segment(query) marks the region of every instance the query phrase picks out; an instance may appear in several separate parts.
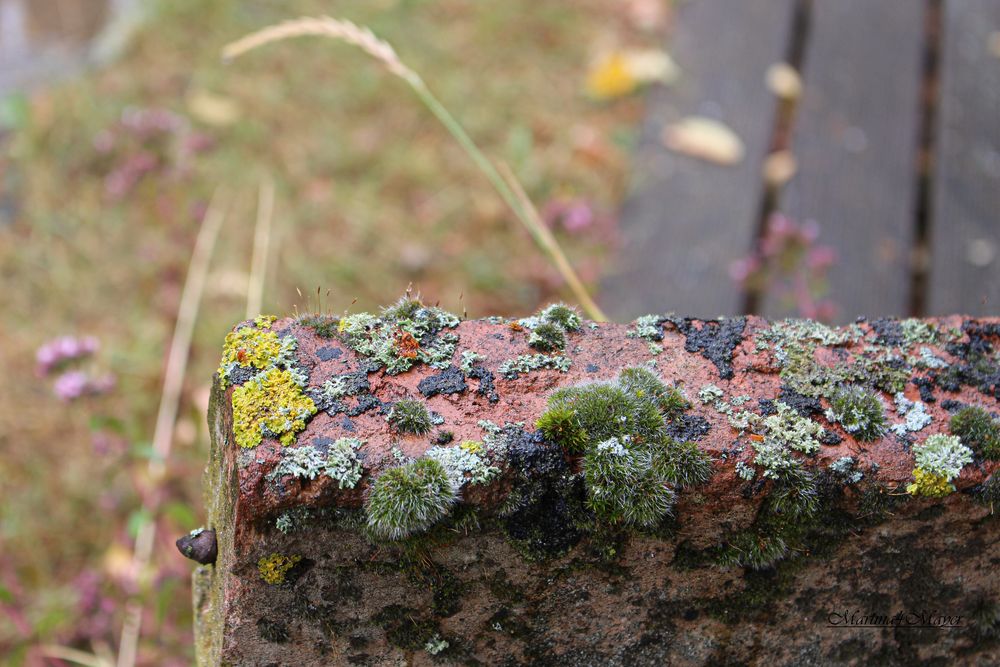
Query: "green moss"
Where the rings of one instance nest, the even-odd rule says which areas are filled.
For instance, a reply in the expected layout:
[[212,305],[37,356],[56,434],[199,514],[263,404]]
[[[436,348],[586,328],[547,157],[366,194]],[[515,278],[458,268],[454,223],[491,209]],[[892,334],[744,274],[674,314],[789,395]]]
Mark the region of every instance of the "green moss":
[[287,556],[273,552],[271,555],[260,558],[257,565],[259,574],[262,580],[271,585],[279,585],[285,583],[288,573],[303,559],[298,555]]
[[676,387],[669,387],[664,383],[650,370],[642,367],[633,367],[622,370],[619,376],[619,384],[627,392],[639,399],[651,401],[667,419],[674,419],[690,408],[690,404]]
[[563,327],[557,324],[549,322],[543,322],[534,327],[528,339],[528,345],[543,352],[550,352],[564,349],[566,345],[566,335]]
[[557,445],[571,453],[582,453],[588,442],[588,435],[577,418],[575,409],[565,406],[556,406],[548,409],[536,422],[536,426],[542,433],[547,441]]
[[591,449],[585,456],[583,463],[584,477],[588,491],[588,504],[604,521],[640,526],[653,526],[669,514],[673,506],[675,495],[661,469],[652,465],[651,457],[645,452],[629,451],[618,438],[610,438]]
[[296,434],[305,428],[307,420],[316,413],[317,409],[312,399],[305,395],[295,375],[291,371],[274,368],[256,376],[234,390],[232,397],[233,419],[233,430],[236,442],[240,447],[249,448],[258,446],[264,437],[274,437],[279,439],[282,445],[289,445],[295,441]]
[[575,309],[563,303],[554,303],[539,312],[538,316],[544,321],[555,324],[561,327],[566,331],[572,332],[580,329],[582,322],[581,318]]
[[962,443],[970,447],[975,453],[984,458],[993,460],[1000,459],[1000,426],[987,411],[977,406],[970,406],[962,409],[953,416],[950,421],[950,429],[952,433],[960,438]]
[[873,441],[883,436],[887,430],[887,426],[883,403],[879,397],[872,391],[856,386],[850,386],[839,389],[831,400],[831,409],[827,415],[833,421],[837,421],[850,433],[860,441]]
[[385,471],[375,481],[365,505],[369,530],[378,539],[396,540],[425,531],[448,514],[456,499],[456,493],[443,466],[435,460],[425,458]]
[[403,399],[393,404],[386,418],[389,423],[399,432],[420,435],[428,434],[432,430],[433,425],[429,411],[422,401],[415,399]]
[[325,339],[331,339],[337,336],[339,329],[340,320],[336,317],[327,315],[315,314],[301,317],[298,321],[300,325],[313,329],[316,335]]
[[607,384],[593,384],[559,389],[550,396],[548,403],[549,409],[574,410],[578,421],[586,433],[591,447],[610,438],[622,436],[631,444],[655,441],[663,435],[665,427],[662,416],[652,402],[637,399],[618,386]]
[[712,473],[712,461],[708,454],[701,450],[696,443],[687,441],[678,442],[667,436],[653,448],[653,455],[652,464],[657,467],[662,477],[674,485],[680,487],[694,486],[708,481]]

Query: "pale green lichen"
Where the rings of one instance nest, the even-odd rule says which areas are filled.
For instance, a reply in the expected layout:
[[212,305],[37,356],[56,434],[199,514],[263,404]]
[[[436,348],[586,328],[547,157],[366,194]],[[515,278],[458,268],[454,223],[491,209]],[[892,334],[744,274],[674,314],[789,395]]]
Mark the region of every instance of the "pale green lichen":
[[453,488],[457,493],[466,483],[475,485],[488,483],[498,477],[501,471],[498,467],[491,465],[485,455],[485,448],[482,442],[471,441],[464,441],[460,446],[444,447],[436,446],[431,448],[426,452],[425,456],[438,462],[444,469]]
[[416,299],[405,297],[397,303],[383,310],[380,317],[365,312],[347,316],[340,320],[338,331],[349,348],[367,358],[376,365],[384,367],[387,374],[397,374],[407,371],[416,363],[425,363],[436,368],[445,368],[450,364],[458,341],[458,335],[443,330],[457,327],[460,321],[458,317],[439,308],[426,306]]
[[438,634],[434,634],[430,639],[428,639],[424,646],[424,650],[431,655],[436,655],[442,652],[450,646],[449,642],[445,640]]
[[959,475],[962,468],[972,462],[973,453],[971,449],[962,444],[959,437],[951,435],[936,434],[930,436],[922,443],[913,446],[913,451],[917,468],[927,473],[941,477],[946,481],[950,481]]
[[567,372],[571,366],[572,362],[567,356],[555,355],[531,354],[533,355],[521,355],[514,359],[507,360],[500,365],[498,371],[505,379],[517,379],[520,374],[545,369],[557,370],[561,372]]
[[663,315],[649,314],[637,318],[633,323],[634,327],[626,331],[626,336],[632,338],[641,338],[650,341],[659,341],[663,339],[663,336],[661,324],[665,319]]
[[485,359],[484,355],[474,351],[468,350],[461,351],[461,357],[460,370],[467,374],[471,373],[474,365]]
[[724,392],[717,386],[713,384],[707,384],[700,389],[698,393],[698,397],[701,402],[705,404],[713,403],[719,400],[724,396]]
[[905,394],[898,392],[894,398],[895,411],[905,420],[901,423],[893,424],[890,428],[893,433],[899,436],[903,436],[911,432],[917,432],[930,425],[933,420],[932,416],[926,411],[926,407],[922,401],[912,401],[906,398]]
[[303,393],[298,377],[290,371],[273,368],[256,376],[234,390],[232,397],[233,419],[233,431],[236,442],[240,447],[249,448],[258,446],[264,437],[278,438],[283,446],[291,445],[295,440],[296,434],[305,428],[306,422],[317,410],[313,400]]
[[862,472],[856,469],[857,462],[854,457],[846,456],[838,459],[829,465],[829,469],[836,479],[842,483],[847,484],[857,484],[864,476]]

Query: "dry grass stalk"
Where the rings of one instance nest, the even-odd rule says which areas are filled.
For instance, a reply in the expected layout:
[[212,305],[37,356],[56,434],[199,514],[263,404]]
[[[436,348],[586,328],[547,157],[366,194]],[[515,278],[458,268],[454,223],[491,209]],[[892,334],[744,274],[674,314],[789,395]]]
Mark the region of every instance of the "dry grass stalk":
[[[501,176],[493,162],[481,151],[462,126],[433,94],[417,73],[402,63],[391,46],[377,37],[367,28],[360,27],[349,21],[325,17],[312,18],[306,17],[280,23],[250,34],[223,48],[223,57],[231,59],[264,45],[298,36],[321,36],[336,39],[356,46],[384,65],[389,71],[405,80],[421,101],[443,125],[487,178],[501,197],[560,273],[589,317],[598,321],[606,321],[606,317],[590,296],[553,235],[544,225],[531,204],[525,205],[526,196],[519,196],[509,183],[515,179],[511,173],[507,179]],[[519,184],[516,188],[524,193]]]
[[[188,269],[169,350],[153,440],[153,452],[148,465],[149,480],[154,486],[159,484],[166,472],[166,462],[170,453],[193,333],[211,259],[219,232],[229,207],[229,197],[216,189],[199,231]],[[134,667],[142,617],[142,605],[137,599],[128,602],[117,660],[117,667]],[[151,560],[156,531],[155,521],[150,518],[142,523],[137,534],[132,561],[132,573],[141,583]],[[155,516],[159,493],[149,493],[145,508],[150,517]]]
[[275,188],[273,180],[268,176],[262,182],[259,192],[253,251],[248,289],[246,317],[250,319],[261,314],[264,287],[270,246],[271,230],[274,210]]

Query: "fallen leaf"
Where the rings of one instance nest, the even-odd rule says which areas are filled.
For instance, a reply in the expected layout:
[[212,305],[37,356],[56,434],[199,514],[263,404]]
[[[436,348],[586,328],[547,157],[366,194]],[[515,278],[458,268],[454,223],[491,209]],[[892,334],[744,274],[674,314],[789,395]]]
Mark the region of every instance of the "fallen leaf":
[[721,165],[734,165],[742,160],[745,152],[744,144],[736,133],[723,123],[709,118],[697,116],[689,116],[664,128],[661,137],[663,144],[670,150]]
[[665,51],[654,49],[641,50],[617,51],[608,53],[594,62],[587,75],[586,88],[588,94],[598,100],[606,100],[618,98],[631,94],[643,86],[654,82],[669,83],[677,78],[679,70],[675,63]]
[[766,76],[767,85],[771,92],[781,99],[786,100],[793,100],[800,97],[802,89],[802,85],[801,78],[797,70],[787,63],[782,62],[773,64],[768,70]]

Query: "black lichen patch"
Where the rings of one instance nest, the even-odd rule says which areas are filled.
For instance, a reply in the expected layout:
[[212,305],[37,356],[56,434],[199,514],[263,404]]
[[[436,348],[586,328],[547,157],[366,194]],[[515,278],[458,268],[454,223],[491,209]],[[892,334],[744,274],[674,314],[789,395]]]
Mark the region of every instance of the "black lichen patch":
[[421,380],[418,385],[418,389],[424,396],[429,398],[438,394],[452,394],[461,393],[467,390],[467,386],[464,375],[458,368],[452,365],[436,375],[429,376]]
[[745,316],[725,319],[705,321],[699,329],[694,323],[696,321],[689,318],[671,320],[686,339],[685,348],[689,353],[699,352],[716,366],[719,372],[720,378],[727,379],[732,377],[734,373],[732,362],[734,349],[743,341],[746,322]]
[[251,366],[237,365],[227,372],[226,379],[229,385],[241,385],[248,381],[258,374],[259,370]]
[[583,533],[577,529],[578,518],[586,513],[584,506],[585,493],[579,476],[573,476],[559,448],[544,446],[540,435],[520,432],[509,435],[509,463],[515,474],[511,491],[502,509],[504,531],[518,549],[530,560],[540,560],[562,555],[578,543]]
[[818,439],[821,444],[831,446],[840,444],[843,440],[841,436],[833,430],[825,429]]
[[595,373],[599,372],[600,368],[598,365],[590,363],[586,365],[585,369],[587,373]]
[[786,385],[782,385],[779,395],[778,400],[792,408],[801,416],[806,417],[817,415],[822,413],[823,409],[821,401],[817,398],[806,396],[793,390],[792,388]]
[[487,397],[490,403],[495,403],[499,401],[499,396],[495,388],[494,374],[483,366],[475,365],[468,372],[468,377],[479,380],[478,394]]
[[947,351],[961,360],[934,376],[939,386],[946,391],[957,392],[962,385],[972,386],[984,394],[1000,401],[1000,365],[994,356],[994,340],[1000,337],[1000,324],[983,324],[970,320],[963,324],[963,331],[970,337],[967,343],[952,343],[947,346]]
[[893,347],[900,347],[904,345],[905,341],[902,326],[898,320],[887,318],[880,318],[871,322],[870,325],[877,335],[876,342],[883,345]]
[[328,361],[340,358],[344,352],[339,348],[332,347],[326,346],[328,347],[322,347],[316,350],[316,356],[322,361]]
[[678,418],[668,421],[665,427],[666,432],[669,436],[678,441],[697,441],[709,433],[711,426],[709,422],[703,417],[695,415],[684,415]]
[[777,413],[777,408],[774,399],[762,399],[758,399],[758,401],[761,416],[769,416]]
[[912,383],[918,388],[921,400],[925,403],[932,403],[936,402],[936,398],[934,395],[934,389],[935,383],[931,378],[921,377],[916,377],[912,379]]
[[286,627],[283,623],[276,621],[272,621],[261,617],[256,624],[260,637],[266,641],[274,643],[286,643],[289,638],[288,632]]

